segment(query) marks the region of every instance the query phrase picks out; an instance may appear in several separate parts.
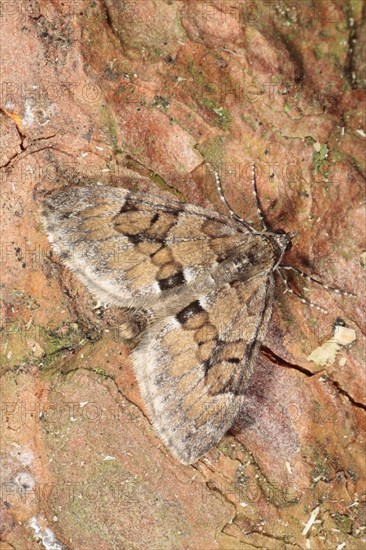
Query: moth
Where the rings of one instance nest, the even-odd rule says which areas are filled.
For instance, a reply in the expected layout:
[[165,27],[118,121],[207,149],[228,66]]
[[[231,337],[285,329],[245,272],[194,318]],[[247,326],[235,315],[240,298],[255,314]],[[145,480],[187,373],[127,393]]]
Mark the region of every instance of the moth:
[[[174,456],[185,465],[195,462],[220,440],[233,424],[243,404],[244,394],[269,324],[274,296],[274,275],[286,250],[290,247],[293,235],[268,230],[264,224],[261,230],[257,230],[235,214],[225,215],[212,210],[148,194],[115,187],[92,186],[88,187],[71,187],[52,192],[46,196],[42,215],[44,226],[53,247],[65,263],[101,303],[128,308],[131,318],[148,320],[137,345],[132,352],[132,360],[141,393],[157,433]],[[218,181],[221,199],[228,205]]]

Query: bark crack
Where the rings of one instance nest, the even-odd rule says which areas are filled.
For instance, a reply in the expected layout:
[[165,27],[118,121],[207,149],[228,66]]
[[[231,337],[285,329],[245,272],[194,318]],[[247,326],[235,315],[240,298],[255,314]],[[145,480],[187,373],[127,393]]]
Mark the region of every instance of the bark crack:
[[262,345],[261,350],[264,356],[270,360],[273,363],[277,365],[295,370],[303,374],[308,377],[312,377],[316,375],[325,370],[326,369],[320,369],[316,372],[312,372],[311,370],[296,364],[290,362],[275,354],[271,349],[266,346]]

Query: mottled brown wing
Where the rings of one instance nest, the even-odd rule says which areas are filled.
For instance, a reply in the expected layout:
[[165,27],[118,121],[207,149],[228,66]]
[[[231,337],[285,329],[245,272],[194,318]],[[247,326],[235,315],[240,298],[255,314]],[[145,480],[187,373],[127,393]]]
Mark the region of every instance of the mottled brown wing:
[[253,369],[260,345],[264,338],[270,317],[273,298],[273,275],[269,272],[243,282],[227,283],[209,295],[193,301],[177,310],[176,314],[160,320],[147,331],[132,355],[135,369],[143,397],[148,406],[155,429],[172,453],[182,462],[188,464],[196,461],[211,447],[216,444],[232,425],[242,405],[244,391]]
[[49,194],[44,201],[43,222],[54,249],[100,302],[135,308],[150,306],[190,284],[202,273],[211,270],[216,263],[229,256],[233,250],[239,247],[243,238],[249,235],[245,227],[229,218],[210,210],[142,193],[135,193],[124,189],[95,186],[84,188],[72,187]]

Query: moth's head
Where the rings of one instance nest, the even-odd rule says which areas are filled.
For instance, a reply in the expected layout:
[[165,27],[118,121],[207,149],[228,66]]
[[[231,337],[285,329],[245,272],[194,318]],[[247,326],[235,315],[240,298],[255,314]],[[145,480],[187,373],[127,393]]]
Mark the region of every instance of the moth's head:
[[280,229],[273,232],[273,237],[284,254],[284,252],[286,252],[292,248],[292,240],[297,234],[296,232],[292,232],[286,233],[284,230]]

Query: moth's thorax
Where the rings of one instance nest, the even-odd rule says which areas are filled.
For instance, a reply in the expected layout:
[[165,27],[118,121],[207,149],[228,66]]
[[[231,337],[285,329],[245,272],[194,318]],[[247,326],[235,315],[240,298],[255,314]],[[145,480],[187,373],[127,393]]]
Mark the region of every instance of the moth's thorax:
[[221,263],[217,271],[216,277],[219,282],[226,282],[243,281],[248,280],[258,275],[273,271],[273,266],[276,264],[278,255],[277,244],[259,234],[250,237],[250,239],[245,239],[239,246],[232,250],[230,254]]

